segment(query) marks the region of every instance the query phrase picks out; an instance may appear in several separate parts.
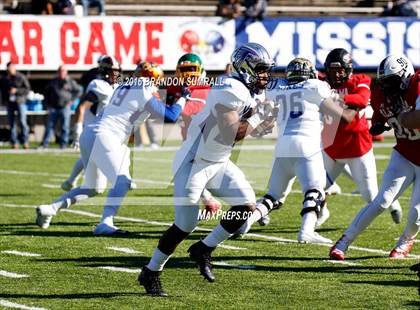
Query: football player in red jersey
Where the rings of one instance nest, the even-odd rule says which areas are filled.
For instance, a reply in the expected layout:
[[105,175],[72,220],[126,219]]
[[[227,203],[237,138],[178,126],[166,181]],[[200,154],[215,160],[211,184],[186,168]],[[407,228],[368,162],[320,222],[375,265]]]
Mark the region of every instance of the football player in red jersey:
[[[351,109],[358,111],[352,122],[348,123],[341,121],[338,126],[330,125],[326,122],[323,133],[324,148],[324,162],[327,173],[327,187],[332,184],[343,171],[346,163],[350,169],[351,175],[356,184],[361,195],[366,202],[370,203],[378,193],[378,189],[375,158],[373,152],[372,141],[372,137],[369,132],[369,126],[364,114],[364,110],[368,105],[371,92],[370,88],[371,78],[364,74],[353,74],[352,61],[351,55],[344,49],[340,48],[335,48],[328,54],[324,65],[326,73],[326,79],[332,88],[336,90],[342,97],[346,105]],[[392,218],[395,223],[401,222],[402,213],[400,204],[395,200],[390,209]],[[328,218],[329,214],[328,209],[325,207],[319,220],[317,226],[321,225]],[[326,142],[330,139],[330,143]]]
[[[191,96],[187,97],[187,101],[181,115],[183,122],[181,126],[181,133],[184,141],[186,139],[189,126],[193,116],[201,111],[206,102],[207,96],[211,86],[202,82],[202,80],[205,75],[204,67],[200,58],[198,55],[191,53],[186,53],[178,61],[176,69],[176,77],[184,82],[183,85],[171,86],[167,87],[167,105],[177,101],[181,96],[181,86],[187,86]],[[207,189],[205,189],[202,195],[202,201],[207,211],[211,213],[215,213],[221,208],[221,204],[217,201]]]
[[[394,148],[389,164],[384,174],[379,192],[373,201],[360,211],[343,235],[330,250],[330,258],[338,260],[344,260],[346,250],[359,234],[366,229],[373,220],[387,208],[413,183],[413,188],[407,226],[390,255],[393,258],[405,258],[410,251],[420,227],[420,129],[415,127],[419,124],[418,120],[412,122],[411,116],[417,116],[420,109],[420,70],[415,73],[411,62],[403,56],[389,55],[381,62],[378,68],[377,75],[379,82],[379,87],[372,93],[372,106],[374,110],[373,125],[370,130],[372,136],[393,128],[397,143]],[[399,120],[409,123],[407,127],[402,126]]]

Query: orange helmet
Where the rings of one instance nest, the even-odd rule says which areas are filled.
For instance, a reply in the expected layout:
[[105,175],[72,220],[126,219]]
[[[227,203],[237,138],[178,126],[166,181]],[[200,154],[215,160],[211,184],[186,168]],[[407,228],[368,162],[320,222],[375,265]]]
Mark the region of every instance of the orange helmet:
[[153,78],[157,80],[162,79],[164,75],[163,71],[159,65],[153,62],[141,61],[137,66],[134,73],[135,76],[140,77]]

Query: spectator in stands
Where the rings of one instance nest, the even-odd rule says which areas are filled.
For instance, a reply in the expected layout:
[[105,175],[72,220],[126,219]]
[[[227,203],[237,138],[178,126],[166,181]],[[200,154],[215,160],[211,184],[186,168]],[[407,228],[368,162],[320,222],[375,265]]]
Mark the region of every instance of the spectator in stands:
[[32,0],[31,3],[31,8],[32,14],[39,15],[52,15],[54,12],[54,6],[52,1],[46,0]]
[[85,16],[89,15],[89,8],[92,7],[97,7],[99,15],[104,16],[105,14],[105,1],[103,0],[82,0],[82,2],[84,13]]
[[61,130],[58,142],[61,148],[65,148],[68,144],[69,140],[69,135],[71,115],[71,106],[74,100],[82,94],[82,88],[69,76],[66,68],[63,65],[58,68],[58,76],[50,81],[45,90],[45,102],[48,108],[48,116],[46,128],[41,148],[47,148],[49,143],[50,138],[54,131],[56,125],[60,120],[61,124]]
[[74,15],[74,12],[75,0],[57,0],[54,6],[54,14],[61,15]]
[[401,16],[414,17],[418,16],[418,10],[420,10],[420,8],[419,8],[415,6],[419,6],[418,1],[419,0],[395,0],[391,1],[388,1],[387,5],[383,13],[384,16]]
[[25,149],[29,148],[28,140],[29,136],[29,129],[26,118],[26,105],[25,107],[26,97],[30,90],[30,85],[25,75],[16,71],[15,63],[9,62],[7,65],[7,70],[5,75],[2,79],[0,84],[3,104],[7,105],[8,119],[11,133],[10,140],[12,148],[16,149],[19,147],[17,130],[15,120],[16,111],[18,116],[18,121],[21,131],[21,137],[20,141]]
[[239,17],[241,14],[241,5],[239,0],[219,0],[219,3],[217,7],[216,15],[219,16],[229,19],[233,19]]
[[246,0],[242,3],[244,3],[245,9],[244,16],[249,19],[253,21],[259,20],[260,21],[264,19],[266,15],[267,4],[267,0]]

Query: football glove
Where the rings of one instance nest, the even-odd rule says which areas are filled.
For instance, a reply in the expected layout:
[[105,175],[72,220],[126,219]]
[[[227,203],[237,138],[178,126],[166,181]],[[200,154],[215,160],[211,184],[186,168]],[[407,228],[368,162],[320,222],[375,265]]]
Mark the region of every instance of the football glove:
[[378,122],[374,124],[373,124],[369,130],[369,132],[372,136],[376,136],[381,134],[386,131],[388,131],[392,129],[392,127],[387,126],[382,123]]
[[80,149],[80,145],[79,140],[80,140],[80,136],[83,130],[83,124],[81,123],[75,123],[74,128],[73,144],[72,145],[73,149],[77,151]]

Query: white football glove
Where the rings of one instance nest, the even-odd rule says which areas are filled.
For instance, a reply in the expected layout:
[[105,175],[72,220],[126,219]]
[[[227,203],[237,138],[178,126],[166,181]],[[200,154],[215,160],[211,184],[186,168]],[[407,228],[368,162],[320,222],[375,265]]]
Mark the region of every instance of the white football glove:
[[73,144],[72,145],[73,149],[77,151],[80,149],[80,144],[79,142],[81,134],[83,130],[83,124],[81,123],[75,123],[74,128]]

